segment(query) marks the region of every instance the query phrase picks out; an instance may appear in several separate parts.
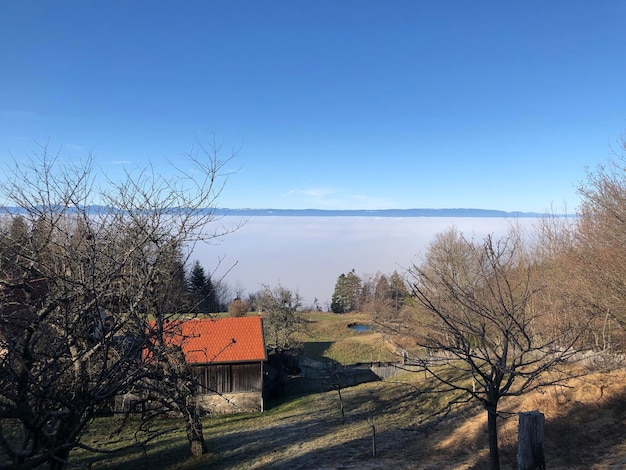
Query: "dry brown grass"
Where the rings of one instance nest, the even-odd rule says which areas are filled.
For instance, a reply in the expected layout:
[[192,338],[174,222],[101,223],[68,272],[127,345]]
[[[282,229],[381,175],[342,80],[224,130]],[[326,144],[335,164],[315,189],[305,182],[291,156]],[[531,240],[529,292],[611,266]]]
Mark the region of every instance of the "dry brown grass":
[[[502,401],[501,412],[511,414],[500,422],[499,432],[502,468],[516,468],[518,412],[538,410],[545,414],[545,447],[547,467],[551,469],[567,469],[594,470],[626,468],[626,380],[626,371],[618,370],[605,373],[591,373],[583,377],[569,380],[560,386],[555,386],[520,397],[509,398]],[[480,412],[455,426],[441,429],[442,437],[437,446],[442,455],[455,456],[456,463],[447,462],[445,469],[487,468],[488,451],[486,429],[486,412]],[[469,448],[471,455],[466,454]]]

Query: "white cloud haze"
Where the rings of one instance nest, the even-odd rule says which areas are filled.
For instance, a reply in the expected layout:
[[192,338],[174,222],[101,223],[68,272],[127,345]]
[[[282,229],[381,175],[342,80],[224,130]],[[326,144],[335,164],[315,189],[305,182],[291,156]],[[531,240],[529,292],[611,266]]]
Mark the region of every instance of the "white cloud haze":
[[[301,294],[306,305],[311,305],[316,297],[324,309],[330,300],[338,276],[353,269],[360,275],[380,273],[388,274],[396,270],[401,273],[423,253],[435,234],[454,226],[468,237],[483,238],[486,234],[504,235],[512,223],[517,223],[524,227],[530,227],[537,219],[415,217],[411,218],[365,217],[251,217],[239,231],[225,237],[220,245],[198,245],[194,251],[192,259],[198,259],[207,271],[212,271],[221,257],[225,259],[215,274],[219,276],[236,263],[225,279],[228,285],[244,287],[247,293],[255,292],[264,284],[272,286],[280,284]],[[225,217],[221,222],[228,224],[230,217]],[[232,218],[233,224],[240,219]]]

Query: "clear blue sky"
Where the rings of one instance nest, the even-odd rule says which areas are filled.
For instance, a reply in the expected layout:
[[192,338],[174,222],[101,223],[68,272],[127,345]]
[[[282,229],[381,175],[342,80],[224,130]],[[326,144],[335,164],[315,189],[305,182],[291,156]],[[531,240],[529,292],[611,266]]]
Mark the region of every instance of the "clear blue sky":
[[356,209],[468,207],[505,210],[540,211],[567,203],[569,210],[578,204],[575,187],[585,177],[585,168],[606,161],[626,127],[626,1],[565,0],[504,2],[500,1],[251,1],[147,1],[25,0],[0,2],[0,160],[21,159],[43,142],[69,158],[79,158],[92,151],[100,167],[113,176],[124,166],[143,166],[150,160],[158,169],[166,158],[175,159],[198,142],[209,143],[214,133],[227,150],[241,147],[236,165],[240,170],[231,177],[219,203],[220,207]]

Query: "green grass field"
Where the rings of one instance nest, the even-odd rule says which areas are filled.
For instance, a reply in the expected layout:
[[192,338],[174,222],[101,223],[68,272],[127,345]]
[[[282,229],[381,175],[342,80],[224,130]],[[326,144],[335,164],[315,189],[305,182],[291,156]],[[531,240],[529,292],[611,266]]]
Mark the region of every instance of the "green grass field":
[[[305,322],[305,332],[298,337],[303,343],[305,356],[321,361],[327,361],[345,365],[363,362],[379,362],[398,361],[398,357],[392,350],[389,343],[384,341],[382,333],[377,330],[375,325],[371,324],[369,317],[364,314],[347,314],[311,313],[302,315]],[[348,327],[352,324],[363,324],[371,326],[371,330],[364,332],[354,331]]]

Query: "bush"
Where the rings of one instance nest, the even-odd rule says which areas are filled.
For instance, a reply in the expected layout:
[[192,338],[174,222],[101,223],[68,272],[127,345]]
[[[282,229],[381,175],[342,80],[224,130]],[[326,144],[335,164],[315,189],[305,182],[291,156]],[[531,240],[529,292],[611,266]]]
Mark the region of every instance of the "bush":
[[228,307],[229,316],[234,317],[242,317],[246,315],[249,311],[249,303],[240,299],[234,299]]

